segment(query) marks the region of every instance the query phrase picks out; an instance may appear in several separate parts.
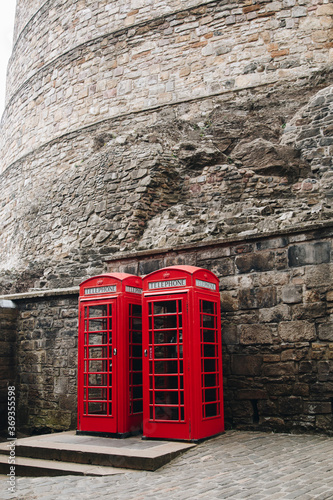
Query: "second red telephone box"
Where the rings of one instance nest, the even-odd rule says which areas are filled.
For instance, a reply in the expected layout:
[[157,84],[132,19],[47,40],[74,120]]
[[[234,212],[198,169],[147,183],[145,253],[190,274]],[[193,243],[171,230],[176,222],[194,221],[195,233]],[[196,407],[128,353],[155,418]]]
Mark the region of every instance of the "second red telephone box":
[[142,428],[142,317],[141,311],[142,291],[142,281],[139,277],[124,273],[113,273],[93,277],[83,282],[80,286],[79,309],[78,361],[78,433],[99,433],[123,437]]
[[221,330],[219,280],[211,271],[191,266],[175,266],[162,269],[149,274],[143,280],[143,370],[144,392],[143,437],[188,440],[197,440],[220,433],[224,431]]

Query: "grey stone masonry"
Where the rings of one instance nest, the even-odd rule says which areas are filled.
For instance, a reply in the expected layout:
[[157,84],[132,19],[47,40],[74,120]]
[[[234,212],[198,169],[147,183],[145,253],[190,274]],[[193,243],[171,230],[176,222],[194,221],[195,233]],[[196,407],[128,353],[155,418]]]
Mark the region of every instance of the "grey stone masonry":
[[0,431],[7,429],[8,425],[7,411],[8,409],[8,386],[14,387],[18,390],[16,386],[16,370],[17,372],[16,363],[17,362],[16,355],[16,332],[18,311],[14,303],[8,300],[0,300]]

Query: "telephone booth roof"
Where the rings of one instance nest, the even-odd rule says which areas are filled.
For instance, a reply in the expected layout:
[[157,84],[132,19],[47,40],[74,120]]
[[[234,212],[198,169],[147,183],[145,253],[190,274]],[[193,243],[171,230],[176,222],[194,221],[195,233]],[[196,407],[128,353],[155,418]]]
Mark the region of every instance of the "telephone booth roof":
[[95,276],[83,281],[80,285],[80,296],[103,295],[113,293],[126,292],[141,293],[142,289],[142,279],[140,277],[126,273],[121,273],[115,272],[113,273],[108,273]]
[[194,266],[184,265],[177,266],[171,266],[163,268],[146,275],[143,279],[143,291],[150,291],[163,288],[163,289],[183,287],[191,287],[208,289],[217,292],[219,291],[219,280],[215,274],[208,270]]

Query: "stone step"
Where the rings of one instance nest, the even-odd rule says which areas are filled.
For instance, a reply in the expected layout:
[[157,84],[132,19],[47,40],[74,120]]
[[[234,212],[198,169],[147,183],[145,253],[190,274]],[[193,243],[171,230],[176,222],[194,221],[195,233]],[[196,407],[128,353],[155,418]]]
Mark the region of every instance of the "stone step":
[[[102,476],[120,474],[127,472],[127,469],[123,469],[119,468],[72,463],[59,461],[39,459],[20,457],[16,457],[15,462],[15,476],[27,476],[32,477],[49,476],[72,475],[95,476]],[[0,474],[8,475],[9,473],[8,455],[0,454]]]
[[[82,464],[106,467],[110,467],[153,471],[164,465],[185,451],[196,445],[192,443],[154,440],[142,440],[140,436],[133,436],[123,439],[96,436],[76,435],[75,431],[64,432],[23,438],[15,440],[15,456],[51,461],[68,462],[74,464]],[[10,451],[8,442],[0,443],[0,453],[8,455]]]

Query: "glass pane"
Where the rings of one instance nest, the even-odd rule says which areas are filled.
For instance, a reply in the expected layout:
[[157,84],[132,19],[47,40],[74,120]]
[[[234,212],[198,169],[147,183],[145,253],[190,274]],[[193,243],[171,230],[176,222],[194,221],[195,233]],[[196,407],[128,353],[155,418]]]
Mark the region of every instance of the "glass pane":
[[[96,345],[107,344],[108,342],[108,334],[104,332],[100,332],[102,333],[90,333],[89,336],[88,341],[89,345]],[[111,343],[111,338],[110,341]]]
[[92,319],[94,320],[89,320],[89,331],[94,331],[107,330],[107,320],[105,319]]
[[142,398],[143,394],[143,392],[142,387],[133,387],[133,399],[138,399]]
[[[93,359],[88,361],[88,371],[91,372],[107,372],[109,363],[107,360],[97,360]],[[111,366],[111,361],[110,364]]]
[[142,360],[141,358],[139,359],[133,359],[132,362],[132,369],[134,372],[141,371],[142,371]]
[[103,388],[89,388],[88,391],[88,399],[91,400],[107,400],[107,389]]
[[172,376],[165,377],[161,376],[155,376],[155,388],[158,389],[177,389],[178,387],[178,376],[176,376],[172,375]]
[[215,314],[215,303],[213,302],[203,300],[202,303],[202,310],[201,312],[208,314]]
[[105,403],[93,403],[89,402],[88,405],[88,414],[103,415],[107,415],[107,404]]
[[203,321],[203,327],[206,328],[215,328],[215,317],[213,316],[202,315]]
[[132,320],[132,328],[136,330],[141,330],[142,328],[142,320],[141,318],[137,318],[133,317]]
[[142,314],[142,309],[141,305],[133,304],[132,305],[132,314],[133,316],[137,316],[141,318]]
[[155,332],[154,339],[155,344],[173,343],[177,343],[177,330],[175,329],[173,330],[166,331],[160,332]]
[[94,374],[89,374],[89,378],[88,381],[90,386],[106,386],[107,384],[107,375],[105,374],[101,374],[98,373]]
[[102,304],[104,305],[100,305],[90,306],[89,309],[89,317],[98,317],[107,316],[107,304]]
[[174,405],[178,405],[179,402],[178,391],[155,391],[155,404],[159,405],[161,404]]
[[142,340],[142,336],[141,332],[133,330],[132,333],[132,342],[135,344],[140,344],[141,346]]
[[175,315],[171,315],[173,316],[168,316],[154,317],[154,328],[155,330],[159,329],[176,328],[177,328],[177,316]]
[[210,402],[217,401],[218,399],[218,390],[216,389],[206,389],[204,392],[204,398],[205,402]]
[[176,313],[177,311],[176,306],[177,308],[177,301],[173,300],[171,301],[155,302],[154,305],[154,315],[159,314],[163,314]]
[[205,374],[204,377],[204,387],[212,387],[217,386],[218,380],[217,374]]
[[206,357],[216,357],[216,345],[212,344],[204,344],[203,347],[203,356]]
[[164,345],[162,346],[158,346],[154,348],[155,359],[156,358],[177,358],[178,356],[178,352],[177,345],[172,345],[168,346]]
[[142,413],[143,411],[143,404],[142,400],[134,400],[133,403],[133,413]]
[[[107,358],[107,347],[94,347],[96,346],[89,348],[89,358]],[[88,352],[88,349],[87,350]]]
[[205,359],[204,362],[204,372],[215,372],[217,371],[216,360],[214,359]]
[[135,357],[141,358],[142,356],[142,349],[141,345],[132,345],[132,356]]
[[155,420],[179,420],[179,411],[178,407],[176,408],[164,406],[155,406]]
[[169,374],[174,373],[178,373],[178,365],[177,361],[155,361],[155,373],[164,374],[162,373]]
[[207,417],[211,417],[215,416],[219,414],[219,404],[217,403],[213,403],[211,404],[205,405],[206,418]]
[[134,386],[139,385],[137,386],[142,385],[142,370],[140,370],[140,371],[132,373],[132,383]]
[[203,330],[203,342],[206,343],[214,343],[215,341],[215,330],[209,330],[205,329],[207,330]]

